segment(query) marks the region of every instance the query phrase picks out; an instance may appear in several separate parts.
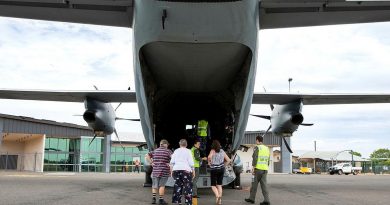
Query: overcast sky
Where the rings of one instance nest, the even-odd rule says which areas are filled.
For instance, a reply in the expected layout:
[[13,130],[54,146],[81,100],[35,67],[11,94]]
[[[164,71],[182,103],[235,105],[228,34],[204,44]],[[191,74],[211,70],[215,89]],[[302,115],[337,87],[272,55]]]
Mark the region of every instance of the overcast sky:
[[[99,26],[4,18],[0,18],[0,88],[19,89],[91,90],[95,84],[100,90],[124,90],[129,86],[134,90],[133,66],[131,29]],[[390,93],[390,23],[376,23],[372,24],[346,25],[270,30],[261,30],[259,36],[259,57],[255,92],[263,92],[263,85],[270,92],[288,92],[288,78],[292,77],[291,92],[308,93]],[[316,124],[311,127],[300,127],[292,138],[292,148],[296,150],[314,150],[314,139],[317,143],[317,149],[325,151],[352,149],[362,153],[365,158],[374,150],[380,148],[390,148],[390,104],[364,104],[366,105],[304,106],[303,111],[305,122]],[[81,103],[38,102],[30,101],[0,100],[0,113],[38,118],[87,125],[81,117],[73,117],[74,114],[82,114],[85,110]],[[125,104],[117,112],[118,117],[138,118],[137,104]],[[118,132],[142,132],[140,125],[136,122],[117,122]],[[250,117],[247,130],[264,130],[270,125],[268,121]],[[251,113],[270,115],[269,105],[253,105]]]

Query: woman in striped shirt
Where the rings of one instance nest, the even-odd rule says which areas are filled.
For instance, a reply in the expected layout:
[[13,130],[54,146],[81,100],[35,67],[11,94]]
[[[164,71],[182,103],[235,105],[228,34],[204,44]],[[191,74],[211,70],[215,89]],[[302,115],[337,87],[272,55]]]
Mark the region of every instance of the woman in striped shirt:
[[222,183],[224,175],[225,169],[225,163],[228,164],[231,160],[221,148],[221,146],[218,140],[214,140],[211,146],[211,150],[209,156],[208,155],[208,160],[211,170],[210,169],[211,181],[211,187],[213,192],[214,192],[216,199],[216,204],[220,205],[221,203],[222,205]]

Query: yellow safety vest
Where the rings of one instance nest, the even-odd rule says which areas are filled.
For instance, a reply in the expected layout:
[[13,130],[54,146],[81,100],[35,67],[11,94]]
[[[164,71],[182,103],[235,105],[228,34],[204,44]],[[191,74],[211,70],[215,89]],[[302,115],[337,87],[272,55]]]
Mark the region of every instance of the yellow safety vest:
[[196,160],[195,157],[195,150],[198,148],[192,147],[191,150],[194,163],[194,167],[197,168],[201,167],[200,166],[200,161]]
[[261,170],[268,170],[268,166],[270,154],[269,149],[267,146],[263,145],[257,145],[258,151],[258,157],[256,167],[256,169]]
[[197,132],[198,136],[203,137],[207,137],[207,130],[208,122],[205,120],[202,120],[198,121],[198,130]]

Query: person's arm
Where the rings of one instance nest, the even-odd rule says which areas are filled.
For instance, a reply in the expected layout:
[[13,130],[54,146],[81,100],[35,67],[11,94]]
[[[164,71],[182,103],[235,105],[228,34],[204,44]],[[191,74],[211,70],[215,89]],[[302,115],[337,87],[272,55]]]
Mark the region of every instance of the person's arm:
[[215,151],[212,149],[209,154],[208,157],[208,164],[211,165],[211,160],[213,155]]
[[252,173],[254,173],[254,170],[257,164],[258,152],[259,151],[257,147],[258,146],[254,147],[254,151],[252,157]]
[[189,164],[189,165],[193,170],[194,166],[194,159],[193,159],[191,151],[189,149],[189,154],[187,156],[187,160]]
[[149,153],[145,155],[145,159],[149,162],[149,164],[153,166],[153,161],[152,156],[151,158],[152,153]]
[[192,156],[192,154],[190,150],[189,150],[187,158],[187,160],[191,169],[192,173],[192,177],[195,178],[195,173],[194,160]]
[[271,153],[269,154],[268,163],[268,167],[270,164],[270,159],[272,154],[273,157],[273,153]]
[[170,175],[172,178],[173,174],[172,176],[173,171],[173,167],[175,163],[175,155],[173,154],[172,153],[169,166],[170,168]]
[[200,161],[203,159],[200,157],[200,153],[199,149],[195,149],[194,152],[194,156],[195,160]]

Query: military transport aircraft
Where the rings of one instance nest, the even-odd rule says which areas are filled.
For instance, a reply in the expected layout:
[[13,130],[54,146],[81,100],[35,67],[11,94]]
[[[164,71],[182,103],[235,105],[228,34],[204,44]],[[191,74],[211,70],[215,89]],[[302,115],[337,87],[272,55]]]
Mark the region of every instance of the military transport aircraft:
[[[0,0],[0,16],[125,27],[132,28],[134,38],[134,61],[135,91],[72,91],[0,90],[0,98],[15,99],[75,102],[85,102],[86,108],[85,120],[101,120],[101,126],[94,127],[94,131],[109,134],[114,130],[113,117],[108,120],[100,114],[114,112],[107,104],[111,102],[137,102],[144,136],[149,149],[153,149],[155,144],[163,137],[171,141],[185,135],[187,125],[194,125],[199,119],[208,119],[213,139],[219,139],[226,147],[230,147],[230,154],[235,153],[241,144],[248,118],[251,104],[271,104],[278,105],[278,115],[273,115],[274,122],[272,126],[274,132],[283,135],[291,135],[302,122],[301,109],[303,105],[329,104],[376,103],[390,103],[390,94],[298,94],[276,93],[254,93],[254,86],[258,53],[257,42],[259,29],[268,29],[309,26],[390,21],[390,2],[331,0],[143,0]],[[233,135],[229,138],[224,138],[225,126],[225,119],[227,115],[233,118]],[[234,166],[234,173],[239,174],[242,167],[237,157]],[[235,176],[230,175],[224,180],[225,184],[234,180]],[[200,179],[198,186],[203,186],[204,179]],[[94,112],[88,112],[93,107]]]

